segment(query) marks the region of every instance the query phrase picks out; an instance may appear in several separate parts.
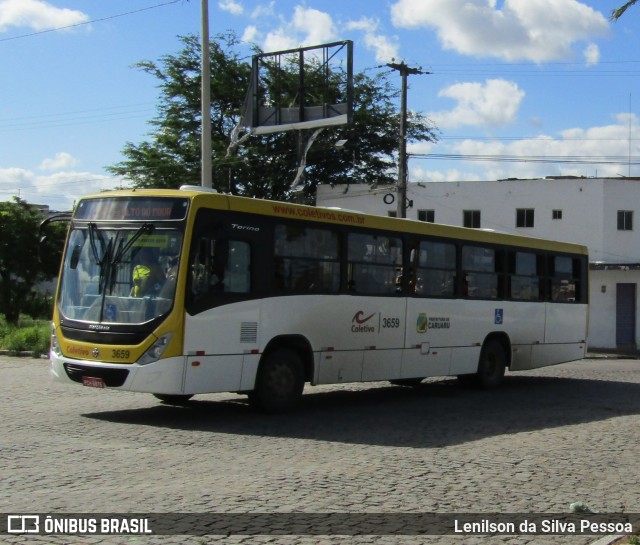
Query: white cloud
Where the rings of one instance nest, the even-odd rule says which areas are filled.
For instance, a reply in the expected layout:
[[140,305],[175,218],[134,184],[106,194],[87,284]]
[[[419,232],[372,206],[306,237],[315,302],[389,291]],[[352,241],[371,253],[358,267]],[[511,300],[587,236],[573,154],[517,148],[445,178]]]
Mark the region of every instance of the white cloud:
[[260,5],[255,8],[251,14],[252,19],[263,19],[272,16],[275,12],[275,1],[271,1],[268,5]]
[[51,171],[63,169],[72,167],[77,166],[78,160],[74,158],[71,154],[64,152],[60,152],[56,154],[54,158],[48,158],[43,160],[39,167],[40,170],[47,170]]
[[599,47],[595,44],[589,44],[583,52],[586,64],[590,66],[598,64],[600,59],[600,52]]
[[454,50],[462,54],[478,57],[496,57],[507,61],[528,60],[540,62],[572,58],[574,44],[607,34],[609,26],[605,16],[577,0],[504,0],[498,8],[497,0],[397,0],[391,7],[392,23],[401,28],[434,28],[443,47]]
[[244,11],[243,5],[233,0],[222,0],[217,3],[221,10],[226,11],[234,15],[241,15]]
[[398,44],[393,42],[390,38],[378,32],[379,25],[378,21],[365,17],[356,21],[351,21],[344,26],[348,30],[359,30],[364,32],[364,42],[366,47],[370,50],[374,51],[377,62],[387,62],[399,57],[398,48]]
[[[485,157],[483,161],[456,161],[456,169],[449,168],[446,161],[441,162],[443,169],[434,169],[434,162],[412,160],[410,180],[415,181],[469,180],[473,179],[492,180],[514,177],[521,178],[537,178],[551,175],[616,177],[629,174],[628,158],[640,156],[640,126],[638,117],[634,114],[620,113],[611,124],[586,128],[575,127],[561,131],[557,137],[545,135],[515,141],[485,140],[468,139],[453,143],[442,141],[432,148],[432,153]],[[489,157],[529,159],[520,161],[489,161]],[[639,175],[637,166],[631,165],[631,175]],[[629,150],[629,125],[630,121],[632,150]],[[457,178],[450,178],[450,172],[457,172]],[[428,171],[427,164],[431,167]]]
[[256,26],[252,25],[248,25],[245,29],[242,35],[241,40],[247,43],[254,43],[257,39],[259,35],[259,32]]
[[519,88],[517,84],[500,79],[492,79],[482,83],[472,82],[455,84],[440,91],[439,96],[454,99],[459,103],[451,111],[431,112],[428,115],[438,128],[451,128],[463,126],[485,126],[490,127],[505,126],[511,123],[515,118],[525,93]]
[[101,191],[105,189],[112,189],[123,183],[120,179],[102,174],[96,174],[88,172],[66,171],[61,171],[45,175],[39,175],[30,170],[16,167],[0,169],[0,200],[11,200],[14,195],[32,204],[47,204],[53,210],[69,210],[80,196]]
[[30,28],[37,31],[63,27],[88,22],[89,16],[80,11],[63,8],[58,8],[43,0],[0,0],[0,32],[10,27],[21,27]]
[[285,23],[279,28],[267,34],[264,44],[264,51],[276,51],[289,49],[302,46],[316,45],[337,40],[335,26],[331,17],[328,13],[311,8],[305,8],[301,6],[296,6],[291,21]]

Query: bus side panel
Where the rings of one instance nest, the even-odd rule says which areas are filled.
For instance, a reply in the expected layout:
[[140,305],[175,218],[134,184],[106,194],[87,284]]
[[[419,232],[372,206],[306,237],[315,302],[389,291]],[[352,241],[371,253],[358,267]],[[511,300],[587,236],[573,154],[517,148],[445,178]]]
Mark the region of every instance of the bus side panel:
[[185,331],[184,350],[187,355],[219,355],[248,353],[259,348],[260,332],[260,309],[256,301],[246,301],[215,307],[192,316],[187,313],[185,317]]
[[377,380],[386,380],[399,377],[405,329],[405,299],[400,297],[365,297],[338,295],[292,295],[292,296],[266,298],[262,303],[261,328],[262,351],[270,340],[279,336],[298,336],[307,339],[314,354],[321,354],[313,360],[319,367],[312,374],[317,384]]
[[544,343],[545,327],[546,303],[538,302],[505,302],[505,313],[503,320],[507,328],[506,331],[509,337],[512,349],[510,371],[530,369],[532,366],[532,347]]
[[453,305],[457,302],[450,300],[439,300],[420,298],[408,298],[407,303],[407,310],[405,344],[406,349],[403,355],[401,378],[445,376],[449,374],[451,350],[447,347],[455,343],[451,335],[451,327],[455,320],[451,314]]
[[316,384],[324,384],[356,382],[360,382],[362,378],[363,354],[361,350],[354,350],[352,351],[327,351],[320,353],[317,373]]
[[416,346],[405,350],[403,356],[402,361],[401,378],[421,378],[441,376],[449,375],[451,354],[451,349],[442,347],[431,347],[430,343],[426,342]]
[[532,352],[532,367],[536,368],[565,362],[578,360],[584,358],[586,353],[586,346],[587,316],[588,310],[587,305],[570,303],[564,304],[546,303],[545,344],[534,346]]
[[551,344],[535,346],[532,349],[533,368],[537,368],[566,362],[579,360],[585,358],[585,343],[565,343],[561,344]]
[[481,348],[480,346],[472,346],[470,347],[457,347],[452,350],[450,369],[450,375],[457,375],[472,374],[477,372]]
[[545,344],[586,342],[587,320],[587,306],[582,304],[576,304],[546,303],[546,310]]
[[374,349],[364,351],[362,381],[372,381],[387,380],[401,377],[401,365],[403,350],[399,349],[391,350],[382,350]]
[[[409,349],[404,356],[402,377],[419,376],[456,375],[476,372],[481,348],[487,336],[492,333],[503,332],[508,335],[513,351],[512,369],[525,369],[531,366],[531,345],[544,342],[545,324],[545,304],[502,301],[476,301],[444,299],[409,299],[408,307],[406,345]],[[451,349],[451,358],[444,357],[444,348]]]
[[243,355],[225,355],[223,356],[189,356],[187,359],[187,364],[185,384],[185,393],[192,394],[227,391],[237,391],[241,389],[241,381],[243,365]]
[[185,315],[185,336],[184,349],[187,356],[185,383],[185,393],[189,394],[234,391],[242,390],[244,385],[251,381],[251,390],[255,381],[255,371],[244,370],[245,354],[259,351],[259,306],[253,301],[246,301],[212,308],[193,316]]

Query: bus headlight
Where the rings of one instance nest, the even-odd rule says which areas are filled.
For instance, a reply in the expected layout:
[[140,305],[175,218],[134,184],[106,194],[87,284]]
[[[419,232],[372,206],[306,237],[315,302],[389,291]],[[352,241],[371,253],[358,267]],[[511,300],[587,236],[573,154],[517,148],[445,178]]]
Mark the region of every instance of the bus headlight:
[[62,355],[61,347],[57,338],[55,324],[51,323],[50,351],[58,357],[61,357]]
[[167,333],[157,339],[138,361],[138,365],[145,365],[156,361],[161,358],[165,351],[168,345],[172,335],[171,333]]

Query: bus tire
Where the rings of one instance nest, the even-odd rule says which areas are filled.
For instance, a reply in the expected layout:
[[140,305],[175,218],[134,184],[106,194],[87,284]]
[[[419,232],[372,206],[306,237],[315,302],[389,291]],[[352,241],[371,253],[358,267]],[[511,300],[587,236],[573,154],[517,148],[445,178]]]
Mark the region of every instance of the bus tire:
[[503,345],[497,340],[493,339],[486,342],[482,349],[477,372],[475,376],[477,386],[483,389],[491,389],[500,385],[503,380],[506,368],[506,357]]
[[267,354],[258,369],[254,390],[248,393],[250,403],[255,407],[265,412],[272,413],[284,412],[293,408],[299,403],[304,387],[304,374],[300,357],[295,351],[288,348],[279,348]]
[[152,394],[159,400],[166,404],[175,405],[184,405],[194,396],[190,395],[165,394]]

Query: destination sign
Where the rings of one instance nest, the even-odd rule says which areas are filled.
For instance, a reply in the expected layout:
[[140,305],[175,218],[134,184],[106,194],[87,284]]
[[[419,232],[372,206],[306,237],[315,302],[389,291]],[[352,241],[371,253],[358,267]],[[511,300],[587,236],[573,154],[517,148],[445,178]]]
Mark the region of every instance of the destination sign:
[[78,220],[100,221],[105,220],[140,221],[154,221],[181,220],[186,217],[188,206],[188,199],[184,198],[162,197],[105,197],[100,198],[81,200],[74,212],[74,218]]

